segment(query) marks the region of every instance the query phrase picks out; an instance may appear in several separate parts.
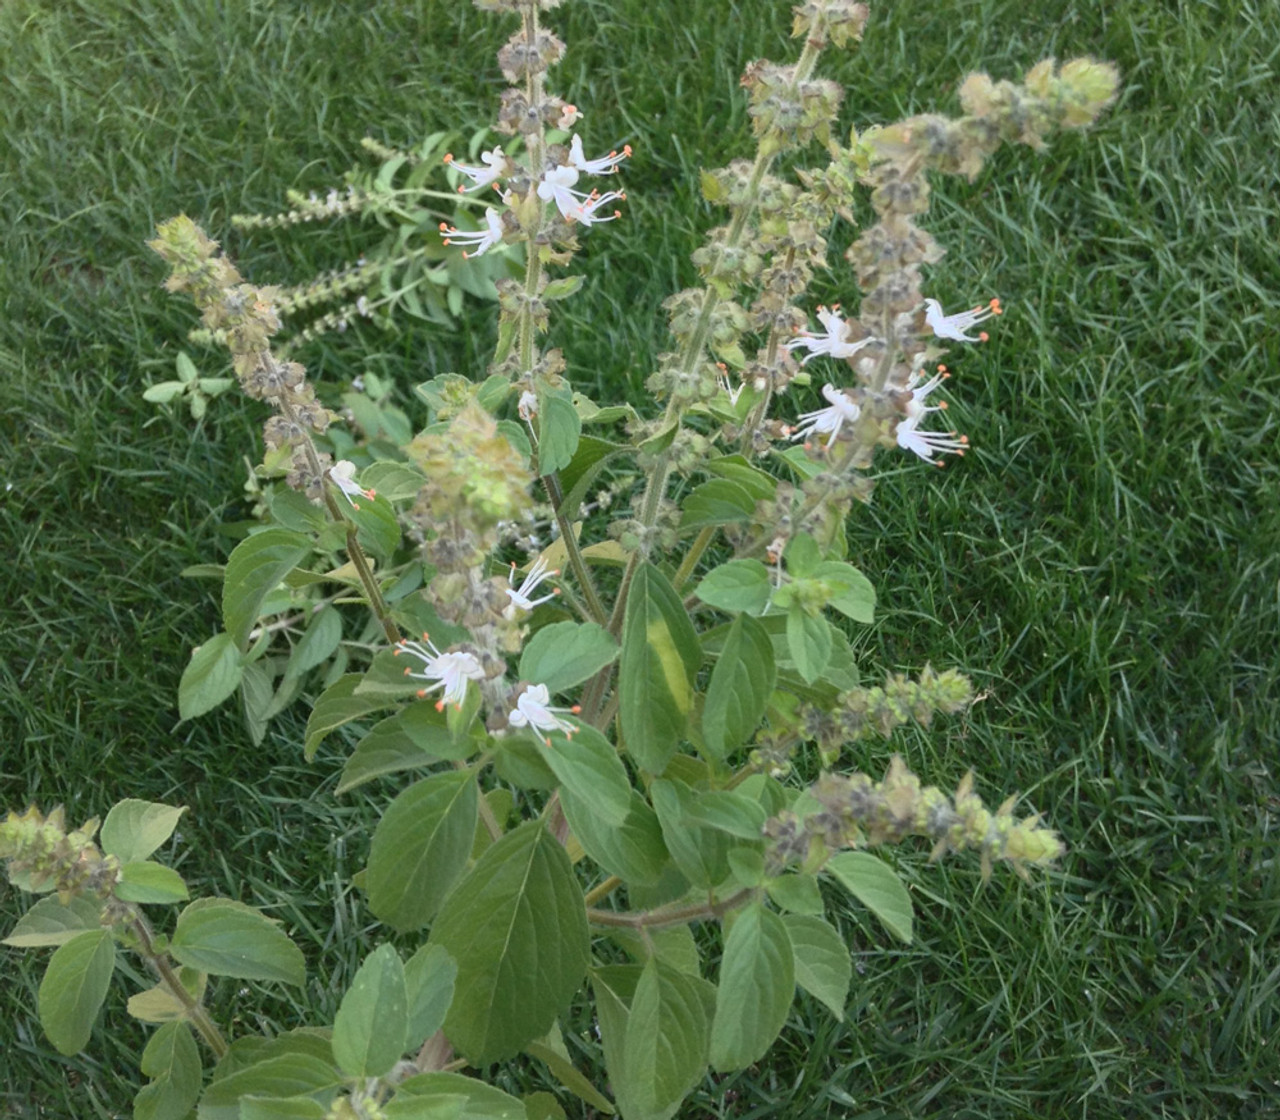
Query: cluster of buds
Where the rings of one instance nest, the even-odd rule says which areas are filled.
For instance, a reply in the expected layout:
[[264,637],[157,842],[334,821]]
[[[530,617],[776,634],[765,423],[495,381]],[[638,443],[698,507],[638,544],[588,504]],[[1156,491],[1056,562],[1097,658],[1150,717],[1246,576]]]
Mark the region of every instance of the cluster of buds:
[[86,896],[107,902],[111,899],[120,874],[119,861],[113,856],[103,855],[92,841],[99,824],[96,818],[73,830],[67,830],[64,810],[60,806],[45,816],[33,807],[20,815],[11,811],[0,825],[0,860],[6,861],[11,881],[25,889],[36,891],[54,889],[65,906],[73,897]]
[[332,187],[323,198],[313,191],[306,195],[292,189],[286,195],[291,209],[272,215],[235,215],[232,220],[237,228],[251,230],[257,229],[286,228],[321,220],[352,215],[363,210],[370,200],[366,193],[349,184],[344,192]]
[[165,285],[171,291],[187,291],[200,311],[203,325],[230,350],[234,369],[242,389],[250,397],[268,402],[277,411],[264,427],[264,442],[288,464],[287,484],[317,501],[320,497],[332,460],[315,449],[310,434],[325,432],[334,415],[318,401],[301,365],[278,357],[272,350],[271,339],[280,329],[279,294],[274,288],[261,288],[245,283],[235,267],[188,217],[180,216],[162,224],[150,246],[170,265],[171,274]]
[[952,714],[965,710],[973,701],[973,689],[969,679],[952,669],[939,673],[927,666],[915,681],[902,674],[890,675],[883,686],[853,689],[839,695],[834,709],[807,704],[800,708],[805,737],[817,743],[824,765],[831,765],[839,755],[844,744],[876,737],[886,738],[899,727],[911,722],[927,728],[936,714]]
[[974,791],[974,774],[968,773],[950,797],[935,786],[924,786],[896,755],[879,783],[863,773],[848,775],[825,773],[807,791],[822,809],[801,819],[791,812],[778,815],[765,824],[765,838],[770,841],[769,860],[773,874],[794,863],[821,864],[830,853],[845,847],[873,847],[920,835],[933,841],[932,860],[950,851],[974,850],[980,853],[984,882],[996,860],[1007,861],[1025,878],[1027,865],[1045,865],[1065,853],[1065,847],[1054,831],[1040,827],[1038,814],[1019,819],[1013,814],[1014,796],[992,812]]

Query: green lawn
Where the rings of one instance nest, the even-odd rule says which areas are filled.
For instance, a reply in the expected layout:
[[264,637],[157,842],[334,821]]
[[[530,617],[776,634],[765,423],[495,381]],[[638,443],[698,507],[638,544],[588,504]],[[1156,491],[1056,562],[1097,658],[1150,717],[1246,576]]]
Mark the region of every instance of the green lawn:
[[[874,504],[851,520],[851,555],[877,585],[884,609],[862,648],[867,675],[931,664],[968,669],[987,697],[966,716],[868,748],[857,763],[878,772],[893,749],[944,788],[974,766],[988,802],[1020,789],[1072,846],[1060,868],[1029,886],[1001,873],[983,891],[973,860],[927,866],[923,850],[895,854],[917,897],[919,940],[905,951],[853,912],[844,921],[858,971],[845,1023],[805,999],[766,1066],[704,1084],[683,1115],[694,1117],[1267,1117],[1280,1110],[1280,821],[1280,593],[1280,249],[1275,164],[1280,135],[1280,8],[1263,0],[903,1],[876,5],[864,47],[824,71],[849,86],[843,121],[859,125],[936,107],[955,112],[954,86],[971,67],[1011,77],[1044,54],[1105,56],[1122,67],[1125,94],[1097,130],[1056,140],[1047,153],[1004,151],[975,184],[939,183],[931,228],[949,251],[931,287],[948,306],[999,294],[1008,310],[989,346],[953,354],[952,414],[976,449],[944,472],[883,456]],[[218,626],[213,585],[179,578],[182,567],[226,555],[221,523],[243,518],[244,459],[258,456],[259,407],[228,395],[199,428],[140,400],[146,384],[169,377],[193,313],[160,289],[162,267],[142,246],[157,221],[183,210],[203,221],[256,280],[295,279],[351,260],[376,234],[236,235],[230,212],[279,209],[286,188],[326,190],[354,160],[363,134],[402,144],[441,128],[469,132],[493,116],[502,82],[491,59],[506,29],[468,4],[149,0],[11,0],[0,8],[3,256],[0,271],[0,602],[0,806],[65,803],[81,819],[128,795],[190,805],[172,856],[195,890],[249,900],[280,916],[309,954],[311,995],[325,1015],[363,952],[383,935],[349,884],[388,789],[335,799],[341,737],[304,765],[296,712],[254,750],[230,709],[177,727],[176,684],[190,649]],[[665,340],[661,299],[695,277],[687,256],[716,217],[699,200],[696,171],[747,153],[750,140],[736,76],[747,59],[790,52],[788,6],[763,0],[574,0],[549,17],[571,48],[553,80],[587,115],[581,131],[599,147],[631,142],[625,219],[591,233],[578,263],[589,283],[551,328],[575,378],[594,395],[636,400]],[[115,994],[87,1052],[64,1061],[42,1039],[33,1011],[44,955],[5,949],[0,957],[0,1114],[58,1117],[127,1116],[143,1035]],[[323,392],[372,367],[408,387],[440,371],[479,372],[493,335],[493,309],[470,303],[463,333],[413,328],[394,338],[363,327],[302,352]],[[227,980],[213,1002],[233,1030],[296,1022],[301,1009],[281,994],[245,1000]],[[849,298],[851,274],[836,252],[817,298]],[[11,925],[23,900],[2,888],[0,925]],[[542,1077],[532,1066],[509,1074],[524,1089]],[[221,356],[193,351],[209,375]]]

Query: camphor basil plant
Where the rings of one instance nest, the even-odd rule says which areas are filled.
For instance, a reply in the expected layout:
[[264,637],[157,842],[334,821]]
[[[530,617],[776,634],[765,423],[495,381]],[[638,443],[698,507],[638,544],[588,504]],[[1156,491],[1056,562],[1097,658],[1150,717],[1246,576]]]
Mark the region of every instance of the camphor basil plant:
[[[863,684],[845,630],[872,622],[876,593],[846,557],[845,517],[872,494],[875,453],[924,467],[964,453],[967,439],[945,427],[945,364],[996,326],[998,299],[955,311],[924,295],[922,268],[943,255],[923,227],[933,173],[973,177],[1002,142],[1042,147],[1052,130],[1090,124],[1115,95],[1116,71],[1098,61],[1040,62],[1018,83],[971,74],[959,89],[963,116],[922,115],[839,139],[832,131],[843,90],[817,75],[822,53],[856,46],[869,12],[851,0],[807,0],[795,8],[796,62],[753,62],[743,76],[757,143],[754,155],[703,175],[702,192],[728,215],[694,257],[704,283],[666,301],[672,342],[648,380],[653,413],[591,401],[566,380],[563,354],[540,344],[554,307],[584,281],[569,269],[583,243],[627,221],[625,146],[600,155],[582,114],[545,84],[566,47],[542,21],[560,0],[476,0],[519,26],[498,57],[508,82],[495,123],[504,140],[472,163],[449,157],[441,171],[477,210],[474,230],[448,224],[439,234],[463,266],[487,254],[523,257],[522,276],[500,271],[498,347],[487,370],[441,375],[417,387],[431,421],[414,434],[366,409],[345,429],[295,361],[272,348],[280,323],[279,292],[251,284],[189,218],[165,222],[151,246],[170,266],[169,288],[195,301],[206,333],[227,346],[242,391],[267,404],[258,527],[235,547],[223,570],[223,631],[197,648],[181,682],[180,713],[191,719],[238,693],[252,734],[317,680],[303,753],[349,723],[366,728],[345,763],[338,793],[390,775],[402,786],[380,817],[358,882],[373,916],[417,949],[382,944],[365,958],[335,1017],[271,1037],[226,1033],[203,1003],[210,976],[300,986],[305,959],[280,925],[239,901],[189,897],[180,875],[152,859],[184,810],[130,799],[79,828],[34,808],[0,823],[0,853],[16,886],[42,895],[6,940],[13,946],[56,946],[38,995],[45,1036],[64,1055],[84,1048],[122,951],[146,961],[155,986],[130,994],[129,1013],[156,1028],[142,1055],[138,1118],[544,1118],[583,1107],[541,1092],[521,1101],[482,1080],[493,1064],[528,1054],[593,1112],[639,1120],[672,1117],[704,1076],[761,1061],[784,1025],[798,984],[841,1017],[852,976],[849,950],[825,915],[820,879],[846,891],[900,941],[912,939],[912,900],[892,869],[869,849],[915,836],[1027,874],[1065,850],[1036,817],[984,806],[970,775],[951,794],[925,784],[896,757],[877,779],[844,764],[847,745],[966,708],[972,686],[953,669]],[[805,290],[864,188],[876,217],[844,251],[859,286],[840,307],[811,307]],[[603,1053],[602,1070],[579,1058],[593,1035]]]

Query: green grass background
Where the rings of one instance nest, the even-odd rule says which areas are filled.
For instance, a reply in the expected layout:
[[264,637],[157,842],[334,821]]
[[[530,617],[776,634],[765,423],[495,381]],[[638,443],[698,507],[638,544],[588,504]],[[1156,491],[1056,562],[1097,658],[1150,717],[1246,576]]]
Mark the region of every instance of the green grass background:
[[[919,940],[903,950],[854,911],[841,914],[857,970],[845,1023],[803,998],[766,1065],[702,1085],[687,1117],[1263,1117],[1280,1115],[1280,862],[1277,858],[1280,588],[1280,274],[1276,193],[1280,8],[1264,1],[903,0],[876,5],[863,49],[824,66],[849,88],[843,119],[858,126],[936,107],[955,112],[954,85],[972,67],[1012,77],[1043,55],[1097,54],[1121,65],[1124,96],[1098,129],[1056,140],[1048,153],[1004,151],[975,184],[939,183],[930,226],[949,251],[929,285],[949,308],[999,294],[1009,309],[989,345],[953,354],[952,413],[975,450],[943,473],[887,455],[873,505],[851,519],[851,553],[878,586],[884,610],[862,647],[867,670],[966,667],[987,697],[967,717],[862,750],[851,762],[877,771],[895,748],[926,778],[951,786],[972,765],[990,802],[1021,789],[1072,845],[1059,870],[1027,887],[1003,872],[983,891],[971,859],[930,867],[919,850],[895,855],[917,898]],[[258,455],[258,406],[228,396],[199,428],[140,400],[146,384],[169,377],[193,313],[160,289],[161,267],[142,246],[157,221],[182,210],[202,220],[256,280],[292,279],[354,258],[361,232],[235,235],[230,212],[278,209],[286,187],[326,190],[353,161],[361,135],[397,142],[490,120],[503,84],[491,59],[507,29],[463,3],[147,0],[11,0],[1,8],[0,308],[0,804],[63,803],[79,819],[132,795],[191,806],[170,856],[196,890],[249,900],[283,919],[310,956],[307,998],[216,988],[214,1008],[239,1031],[295,1022],[307,1000],[326,1013],[379,930],[349,885],[386,792],[334,799],[339,740],[303,765],[296,718],[281,720],[256,750],[229,709],[179,727],[174,692],[189,650],[218,627],[212,586],[178,578],[183,566],[226,555],[220,524],[243,516],[244,458]],[[750,141],[736,76],[749,58],[787,53],[788,6],[763,0],[575,0],[550,17],[570,46],[554,82],[583,109],[589,150],[631,142],[625,219],[590,234],[578,265],[590,279],[552,328],[576,379],[598,396],[642,398],[642,384],[664,342],[661,299],[694,279],[688,255],[715,221],[698,197],[697,170],[747,153]],[[33,1007],[45,954],[6,950],[0,958],[0,1113],[50,1117],[127,1116],[144,1035],[115,996],[86,1053],[61,1060],[41,1038]],[[374,368],[407,387],[439,371],[479,371],[493,336],[493,309],[471,304],[462,331],[352,332],[303,353],[322,386]],[[815,298],[850,298],[850,273],[836,252]],[[542,1083],[532,1065],[502,1075],[515,1090]],[[0,924],[12,924],[24,901],[2,887]]]

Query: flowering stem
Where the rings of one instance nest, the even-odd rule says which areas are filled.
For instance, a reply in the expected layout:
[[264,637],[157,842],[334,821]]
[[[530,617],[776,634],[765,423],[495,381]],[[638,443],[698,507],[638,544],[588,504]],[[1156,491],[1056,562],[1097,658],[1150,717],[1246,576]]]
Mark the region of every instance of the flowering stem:
[[714,537],[716,526],[706,526],[699,532],[682,561],[672,580],[673,589],[678,593],[690,577],[699,560]]
[[720,917],[749,900],[755,893],[754,888],[746,888],[719,902],[709,901],[704,903],[659,907],[649,911],[623,912],[601,910],[588,907],[587,916],[590,923],[597,925],[637,929],[655,929],[686,924],[691,921]]
[[140,952],[158,975],[170,994],[183,1005],[187,1017],[218,1060],[227,1054],[229,1047],[217,1026],[212,1020],[203,1006],[184,986],[174,971],[166,954],[155,951],[151,928],[144,917],[139,915],[133,920],[132,928],[141,946]]
[[608,615],[596,590],[583,556],[576,534],[563,509],[563,495],[557,472],[541,476],[556,519],[571,567],[584,596],[592,619],[602,626],[607,624]]
[[[304,436],[302,443],[311,470],[320,481],[325,504],[333,521],[345,524],[346,532],[346,544],[348,555],[365,590],[369,605],[382,628],[389,643],[394,644],[400,640],[399,630],[391,619],[389,610],[362,549],[358,542],[356,528],[345,518],[325,483],[325,473],[309,434]],[[278,402],[281,411],[290,422],[300,429],[305,427],[288,401],[282,398]]]

